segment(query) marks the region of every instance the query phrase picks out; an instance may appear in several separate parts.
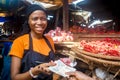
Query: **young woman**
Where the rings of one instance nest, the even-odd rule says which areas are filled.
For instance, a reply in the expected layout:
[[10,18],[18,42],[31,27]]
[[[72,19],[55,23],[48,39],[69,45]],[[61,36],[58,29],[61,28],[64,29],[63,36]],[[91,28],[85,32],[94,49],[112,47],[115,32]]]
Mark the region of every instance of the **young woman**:
[[47,26],[47,15],[46,11],[42,6],[33,4],[34,5],[30,5],[26,10],[26,20],[23,26],[22,35],[15,39],[13,43],[11,48],[10,53],[9,53],[12,58],[11,67],[11,76],[12,80],[52,80],[52,74],[49,70],[48,68],[49,66],[53,66],[56,64],[50,60],[54,60],[54,51],[55,53],[54,43],[51,37],[44,35],[44,32]]

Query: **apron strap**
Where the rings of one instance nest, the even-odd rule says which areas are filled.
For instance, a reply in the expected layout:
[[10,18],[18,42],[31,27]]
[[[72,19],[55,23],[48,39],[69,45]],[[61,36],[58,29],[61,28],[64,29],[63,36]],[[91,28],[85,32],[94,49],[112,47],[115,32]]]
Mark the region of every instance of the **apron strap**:
[[43,36],[46,42],[51,50],[52,51],[54,52],[52,47],[48,39],[44,36]]
[[29,50],[33,50],[33,44],[31,34],[29,32]]

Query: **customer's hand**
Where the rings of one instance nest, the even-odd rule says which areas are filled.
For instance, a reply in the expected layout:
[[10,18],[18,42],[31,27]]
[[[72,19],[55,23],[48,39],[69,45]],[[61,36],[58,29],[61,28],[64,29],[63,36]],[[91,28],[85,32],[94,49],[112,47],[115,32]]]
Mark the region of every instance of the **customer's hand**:
[[83,73],[79,71],[75,71],[73,72],[68,72],[65,74],[69,75],[68,80],[94,80],[94,79]]

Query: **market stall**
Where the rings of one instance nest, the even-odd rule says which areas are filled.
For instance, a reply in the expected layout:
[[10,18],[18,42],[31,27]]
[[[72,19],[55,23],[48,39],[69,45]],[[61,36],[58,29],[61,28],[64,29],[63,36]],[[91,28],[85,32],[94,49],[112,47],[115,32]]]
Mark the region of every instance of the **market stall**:
[[[104,73],[108,74],[106,78],[108,77],[111,78],[107,80],[113,79],[120,78],[120,35],[119,18],[117,22],[116,19],[116,14],[115,17],[107,12],[103,12],[106,10],[100,9],[92,9],[93,7],[95,8],[95,6],[91,7],[90,3],[86,8],[86,3],[84,7],[83,4],[77,4],[79,3],[72,4],[72,2],[76,1],[80,1],[78,0],[32,0],[21,0],[20,3],[18,1],[17,3],[19,6],[13,8],[12,11],[14,10],[14,14],[13,12],[12,15],[22,16],[26,15],[21,12],[24,11],[24,8],[31,4],[41,4],[45,5],[45,6],[48,11],[53,10],[57,10],[56,12],[57,12],[54,17],[56,17],[55,20],[55,24],[52,28],[46,35],[48,35],[52,37],[54,41],[56,50],[56,53],[59,53],[59,57],[73,57],[73,59],[77,61],[77,65],[75,66],[74,67],[84,72],[88,75],[92,77],[97,77],[101,78],[96,72],[99,68],[103,70],[102,73]],[[62,17],[62,24],[59,24],[63,26],[61,27],[58,26],[59,18],[60,18]],[[62,8],[62,16],[61,15],[61,11],[59,11],[60,8]],[[97,6],[97,8],[100,8],[102,6]],[[6,10],[8,10],[8,6],[5,10],[7,12]],[[16,29],[16,27],[11,27],[14,29]],[[101,14],[102,12],[102,16],[100,16],[100,12]],[[112,73],[112,79],[110,76]],[[95,15],[97,14],[95,13],[99,13],[99,14]],[[8,42],[5,40],[4,40],[4,41]],[[99,3],[98,1],[97,4]],[[19,4],[22,3],[24,4]],[[88,7],[89,5],[89,9]]]
[[[58,26],[55,30],[52,30],[46,35],[50,35],[53,39],[54,40],[57,53],[61,54],[67,57],[69,57],[71,56],[78,60],[78,64],[80,63],[81,65],[77,65],[77,67],[81,68],[86,69],[86,68],[92,71],[92,74],[94,77],[94,74],[97,75],[95,72],[96,69],[99,68],[103,70],[107,73],[111,73],[108,75],[112,74],[112,77],[115,78],[120,75],[120,69],[119,71],[120,63],[120,53],[119,49],[120,45],[120,37],[118,33],[104,33],[100,34],[94,33],[95,34],[79,33],[71,33],[70,31],[66,32],[67,31],[61,30]],[[91,72],[87,72],[87,74],[90,74]],[[83,65],[84,67],[84,68],[82,67]],[[82,60],[82,64],[81,62]]]
[[[77,66],[81,67],[82,65],[84,66],[83,70],[88,64],[88,67],[87,68],[92,71],[92,76],[97,75],[97,73],[95,73],[95,70],[98,68],[102,69],[104,74],[105,71],[105,73],[109,73],[113,75],[112,78],[108,78],[110,79],[114,79],[118,76],[120,76],[120,60],[119,45],[120,47],[119,42],[120,42],[118,37],[118,39],[116,38],[111,38],[113,39],[109,38],[108,40],[108,37],[106,42],[105,43],[101,41],[103,40],[104,42],[105,38],[101,37],[101,39],[98,39],[97,37],[97,41],[96,39],[90,39],[90,37],[87,41],[87,39],[80,40],[75,42],[76,41],[68,42],[59,42],[55,43],[55,45],[57,49],[58,53],[63,54],[61,55],[72,56],[76,59],[81,61],[87,64],[78,65]],[[89,42],[94,43],[90,45],[88,44],[90,44]],[[86,41],[86,43],[83,42]],[[101,44],[103,45],[98,45]],[[77,63],[79,64],[79,62]],[[89,74],[88,72],[87,74]],[[97,77],[99,77],[98,75]],[[100,35],[99,37],[100,38]]]

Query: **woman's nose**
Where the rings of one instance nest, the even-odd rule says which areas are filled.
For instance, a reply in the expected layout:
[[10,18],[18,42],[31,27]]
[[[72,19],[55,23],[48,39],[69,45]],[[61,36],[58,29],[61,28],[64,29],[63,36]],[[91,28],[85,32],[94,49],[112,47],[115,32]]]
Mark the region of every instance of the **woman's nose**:
[[36,22],[39,24],[43,23],[42,22],[42,20],[40,19]]

